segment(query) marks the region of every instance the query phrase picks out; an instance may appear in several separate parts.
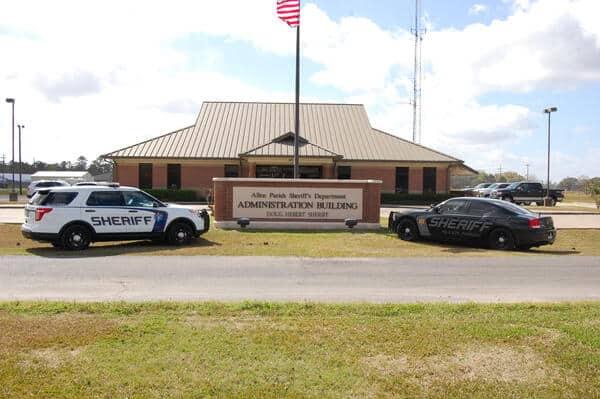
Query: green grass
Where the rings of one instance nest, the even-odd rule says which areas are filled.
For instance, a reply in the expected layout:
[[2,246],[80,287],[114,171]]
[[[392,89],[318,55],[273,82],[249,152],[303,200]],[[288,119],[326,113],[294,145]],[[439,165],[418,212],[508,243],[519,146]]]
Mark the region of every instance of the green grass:
[[50,244],[36,242],[23,238],[18,225],[0,225],[0,255],[31,255],[55,257],[68,256],[155,255],[168,255],[269,256],[340,257],[400,257],[423,256],[525,256],[546,254],[553,255],[593,255],[600,256],[600,230],[562,230],[558,232],[557,240],[553,246],[545,246],[527,251],[492,251],[484,248],[435,243],[426,241],[418,242],[404,242],[384,229],[373,232],[346,231],[280,232],[254,231],[237,231],[212,229],[188,246],[176,247],[144,241],[95,243],[85,252],[72,252],[54,249]]
[[563,201],[566,203],[575,202],[585,203],[589,203],[594,204],[594,200],[591,196],[579,191],[565,191],[565,197]]
[[600,303],[529,305],[422,304],[408,305],[339,305],[248,303],[224,304],[216,303],[80,304],[28,303],[0,303],[0,397],[242,397],[316,397],[435,397],[444,398],[571,397],[592,398],[600,395]]

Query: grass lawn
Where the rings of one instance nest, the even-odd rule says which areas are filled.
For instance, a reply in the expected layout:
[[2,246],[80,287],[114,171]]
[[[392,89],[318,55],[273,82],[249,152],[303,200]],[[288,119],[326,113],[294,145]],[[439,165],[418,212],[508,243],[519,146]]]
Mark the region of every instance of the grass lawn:
[[[434,243],[425,241],[414,243],[404,242],[384,229],[374,232],[343,231],[337,232],[297,232],[233,231],[212,228],[209,232],[193,242],[191,246],[177,247],[153,243],[149,241],[96,243],[83,253],[88,256],[133,255],[224,255],[233,256],[248,255],[326,257],[394,257],[417,256],[451,256],[455,254],[463,256],[495,256],[516,255],[523,256],[544,254],[557,255],[600,255],[600,230],[560,230],[555,245],[542,247],[528,251],[493,251],[483,248]],[[54,249],[50,244],[36,242],[23,238],[20,232],[20,225],[0,225],[0,255],[20,254],[46,256],[82,256],[82,252],[72,252]]]
[[400,305],[331,305],[250,303],[228,304],[209,303],[197,304],[71,304],[47,303],[0,303],[0,397],[136,397],[143,398],[178,397],[313,397],[317,398],[368,397],[500,398],[517,397],[553,398],[557,397],[594,398],[600,395],[600,303],[548,305],[458,305],[436,304]]
[[594,202],[593,198],[591,196],[579,191],[566,191],[565,193],[565,197],[563,201],[563,202],[567,203],[572,202],[589,203],[593,204]]

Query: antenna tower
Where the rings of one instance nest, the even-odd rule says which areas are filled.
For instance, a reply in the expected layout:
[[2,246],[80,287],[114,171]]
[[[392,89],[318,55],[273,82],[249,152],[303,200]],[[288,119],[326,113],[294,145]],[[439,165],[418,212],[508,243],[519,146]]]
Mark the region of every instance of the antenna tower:
[[425,30],[420,28],[421,8],[421,0],[415,0],[415,13],[414,28],[412,32],[414,35],[414,62],[413,85],[413,97],[412,101],[413,111],[413,142],[421,142],[422,136],[422,43]]

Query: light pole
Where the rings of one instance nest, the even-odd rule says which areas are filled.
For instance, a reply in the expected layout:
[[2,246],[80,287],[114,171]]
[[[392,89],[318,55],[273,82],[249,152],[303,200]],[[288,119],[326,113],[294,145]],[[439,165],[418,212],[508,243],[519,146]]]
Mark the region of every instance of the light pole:
[[15,99],[13,98],[6,98],[6,102],[12,104],[12,162],[11,166],[12,178],[12,191],[14,194],[15,190],[15,174],[14,165],[15,161],[14,146],[14,126],[15,128],[14,121],[14,115]]
[[19,132],[18,136],[19,146],[19,155],[18,153],[19,161],[19,195],[22,195],[22,162],[21,157],[22,153],[21,148],[22,147],[21,142],[21,136],[22,130],[26,127],[23,125],[18,125]]
[[547,188],[546,192],[545,205],[550,205],[550,146],[551,140],[550,142],[551,122],[551,113],[557,111],[557,107],[552,107],[544,109],[544,113],[548,114],[548,135],[547,142],[548,140],[547,169]]

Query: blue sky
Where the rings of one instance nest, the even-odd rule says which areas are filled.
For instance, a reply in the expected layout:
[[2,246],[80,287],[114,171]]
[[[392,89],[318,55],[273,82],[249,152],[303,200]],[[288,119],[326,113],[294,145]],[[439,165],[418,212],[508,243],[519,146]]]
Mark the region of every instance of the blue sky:
[[[0,17],[0,44],[10,56],[0,66],[0,92],[17,98],[18,118],[28,128],[24,159],[63,160],[82,154],[92,157],[193,123],[202,100],[293,101],[294,33],[274,16],[274,0],[219,2],[176,0],[168,6],[158,3],[105,1],[92,15],[87,7],[60,0],[50,6],[42,1],[28,0],[11,6]],[[442,1],[422,0],[422,24],[428,28],[423,43],[423,114],[422,143],[464,159],[472,167],[494,171],[501,168],[524,173],[526,163],[531,164],[531,173],[545,179],[546,147],[546,119],[541,110],[554,105],[560,110],[552,116],[552,180],[571,175],[600,175],[599,151],[600,101],[600,31],[596,18],[600,13],[597,0],[556,0]],[[360,102],[366,105],[372,125],[408,139],[411,135],[410,81],[412,77],[412,42],[410,32],[414,16],[414,1],[316,0],[302,2],[302,98],[306,101]],[[7,133],[0,135],[0,153],[5,153],[9,143]],[[39,16],[27,16],[25,10],[33,6],[40,8]],[[0,131],[7,132],[9,121],[0,115]],[[232,15],[231,7],[241,10]]]

